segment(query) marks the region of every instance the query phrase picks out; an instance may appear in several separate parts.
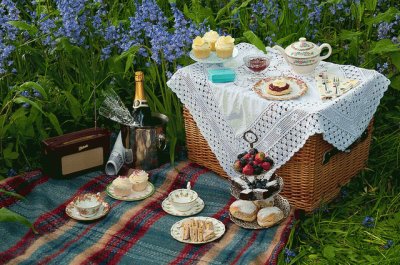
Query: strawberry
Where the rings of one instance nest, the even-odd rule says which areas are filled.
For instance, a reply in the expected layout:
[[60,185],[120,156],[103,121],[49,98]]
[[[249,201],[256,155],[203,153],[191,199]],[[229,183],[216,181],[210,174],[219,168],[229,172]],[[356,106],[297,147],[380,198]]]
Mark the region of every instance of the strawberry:
[[236,171],[241,171],[242,168],[240,160],[237,160],[235,161],[233,166]]
[[248,153],[242,157],[245,158],[247,160],[253,156],[249,153]]
[[265,153],[261,152],[257,153],[255,156],[255,160],[259,162],[262,162],[263,161],[265,157]]
[[268,171],[271,167],[271,163],[267,162],[263,162],[261,165],[262,168],[266,171]]
[[260,165],[264,162],[262,161],[260,161],[256,159],[253,161],[254,166],[255,165]]
[[243,171],[242,169],[243,174],[248,175],[253,175],[254,171],[253,167],[249,164],[247,164],[243,169]]

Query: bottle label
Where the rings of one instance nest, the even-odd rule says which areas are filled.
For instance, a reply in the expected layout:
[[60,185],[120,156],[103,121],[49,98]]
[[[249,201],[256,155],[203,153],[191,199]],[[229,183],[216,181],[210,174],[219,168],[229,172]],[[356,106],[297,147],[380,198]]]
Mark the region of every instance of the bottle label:
[[135,99],[137,100],[134,100],[133,104],[133,108],[136,109],[142,107],[148,107],[147,100],[141,100]]

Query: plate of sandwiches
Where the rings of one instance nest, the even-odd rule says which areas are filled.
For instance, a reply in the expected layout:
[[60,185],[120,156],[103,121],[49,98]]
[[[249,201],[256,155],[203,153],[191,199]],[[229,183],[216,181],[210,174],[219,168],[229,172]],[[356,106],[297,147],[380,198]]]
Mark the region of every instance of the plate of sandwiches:
[[195,244],[202,244],[206,243],[211,242],[221,237],[225,232],[225,225],[220,221],[214,218],[210,217],[202,217],[192,217],[186,218],[175,223],[171,228],[171,234],[173,238],[179,241],[184,243]]
[[269,100],[289,100],[294,99],[300,97],[306,93],[308,88],[305,82],[297,78],[288,76],[276,76],[274,77],[270,77],[262,79],[256,83],[253,87],[253,91],[257,93],[259,96]]

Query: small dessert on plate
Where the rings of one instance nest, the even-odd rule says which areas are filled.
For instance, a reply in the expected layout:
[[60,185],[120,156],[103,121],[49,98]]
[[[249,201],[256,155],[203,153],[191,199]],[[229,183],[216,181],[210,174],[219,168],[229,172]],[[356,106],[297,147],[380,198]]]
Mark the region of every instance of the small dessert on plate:
[[258,209],[256,205],[251,201],[241,200],[237,200],[231,204],[229,210],[232,216],[238,219],[249,222],[253,222],[256,218]]
[[199,59],[203,59],[209,57],[211,52],[210,45],[209,43],[204,40],[204,38],[197,36],[193,41],[192,46],[192,50],[195,57]]
[[113,180],[112,184],[114,191],[115,195],[120,196],[128,196],[132,191],[132,184],[130,180],[126,177],[120,176]]
[[269,227],[275,224],[284,218],[284,214],[280,208],[276,207],[265,207],[267,208],[263,208],[258,212],[257,217],[257,222],[260,226],[265,227]]
[[219,34],[215,31],[211,30],[204,34],[203,39],[210,44],[211,51],[215,51],[215,44],[218,38],[219,38]]
[[220,36],[217,40],[215,44],[216,54],[219,58],[223,58],[224,59],[232,57],[234,47],[234,43],[235,39],[228,35],[229,36]]
[[132,188],[135,191],[142,191],[145,189],[146,189],[148,181],[148,173],[143,170],[134,170],[129,176],[129,181],[131,182]]
[[269,198],[261,200],[257,200],[253,201],[256,206],[261,209],[264,208],[268,207],[272,207],[274,204],[274,198],[272,197]]
[[279,96],[289,94],[292,90],[289,84],[283,80],[282,79],[278,79],[268,84],[266,90],[267,93],[275,96]]

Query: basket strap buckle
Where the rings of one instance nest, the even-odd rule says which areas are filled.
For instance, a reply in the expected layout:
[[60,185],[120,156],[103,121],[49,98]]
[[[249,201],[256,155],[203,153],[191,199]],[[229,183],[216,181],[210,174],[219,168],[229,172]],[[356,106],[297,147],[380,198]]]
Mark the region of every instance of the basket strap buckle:
[[[322,160],[322,164],[324,165],[328,163],[332,157],[338,153],[342,152],[336,148],[332,148],[324,153]],[[368,129],[366,129],[359,138],[355,141],[345,150],[343,152],[349,153],[356,145],[362,142],[367,138],[368,134]]]

